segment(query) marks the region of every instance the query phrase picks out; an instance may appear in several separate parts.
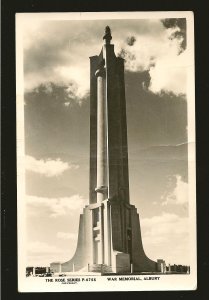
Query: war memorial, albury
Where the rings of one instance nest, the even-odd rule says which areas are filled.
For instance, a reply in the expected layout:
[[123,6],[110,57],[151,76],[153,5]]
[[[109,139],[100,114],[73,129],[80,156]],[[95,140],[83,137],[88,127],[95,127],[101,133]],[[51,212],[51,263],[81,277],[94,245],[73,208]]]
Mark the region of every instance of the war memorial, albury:
[[80,216],[78,235],[77,248],[73,257],[68,261],[63,263],[57,262],[51,263],[50,268],[55,272],[75,272],[84,270],[89,272],[114,273],[149,272],[162,272],[165,267],[165,263],[163,260],[153,261],[146,256],[143,248],[140,225],[139,215],[135,206],[130,204],[129,192],[128,154],[126,112],[125,85],[124,82],[124,59],[115,55],[114,50],[114,45],[110,43],[112,38],[110,29],[107,25],[105,29],[101,54],[90,57],[90,165],[89,204],[84,207],[83,212]]

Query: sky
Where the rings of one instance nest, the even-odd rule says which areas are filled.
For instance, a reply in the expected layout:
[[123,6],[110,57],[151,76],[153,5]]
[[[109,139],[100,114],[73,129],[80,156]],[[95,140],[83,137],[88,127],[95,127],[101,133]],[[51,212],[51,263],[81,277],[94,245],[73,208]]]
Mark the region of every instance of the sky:
[[188,172],[187,149],[188,145],[187,132],[187,78],[189,61],[187,53],[186,26],[186,19],[97,20],[72,21],[68,20],[41,21],[30,18],[29,25],[24,27],[24,86],[26,177],[26,193],[24,201],[27,208],[27,265],[45,266],[54,261],[65,262],[71,258],[76,248],[79,216],[84,206],[88,204],[89,164],[89,57],[100,54],[105,25],[109,25],[112,31],[112,42],[115,46],[115,53],[125,59],[125,81],[127,113],[130,197],[131,204],[136,205],[140,218],[143,244],[146,254],[153,260],[164,258],[167,264],[189,264]]

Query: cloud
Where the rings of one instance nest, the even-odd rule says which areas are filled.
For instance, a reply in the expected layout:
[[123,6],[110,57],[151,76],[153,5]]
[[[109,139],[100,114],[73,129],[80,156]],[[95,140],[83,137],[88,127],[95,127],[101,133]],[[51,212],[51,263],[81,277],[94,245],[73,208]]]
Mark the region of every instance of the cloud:
[[57,238],[67,240],[67,239],[76,240],[77,239],[77,235],[74,233],[61,232],[57,232]]
[[137,39],[133,36],[129,37],[126,39],[126,41],[129,46],[133,46],[136,40]]
[[166,263],[189,264],[189,259],[188,255],[189,251],[189,219],[186,217],[181,217],[173,213],[162,212],[161,214],[153,217],[141,219],[142,236],[143,244],[146,252],[149,257],[153,259],[157,259],[161,258],[165,259]]
[[[27,26],[24,33],[24,67],[25,89],[30,90],[41,84],[44,84],[49,81],[57,84],[61,84],[69,86],[73,85],[77,88],[73,91],[76,97],[84,97],[89,89],[89,61],[88,57],[92,54],[88,53],[92,45],[87,42],[88,34],[82,36],[82,30],[80,30],[78,25],[76,32],[74,29],[75,23],[59,21],[61,22],[40,22],[39,27],[37,23],[31,30],[29,25]],[[85,48],[86,50],[86,56],[85,53]]]
[[187,120],[187,104],[185,97],[168,93],[155,94],[144,88],[144,86],[149,86],[150,76],[148,76],[148,72],[128,72],[125,77],[126,89],[126,103],[129,143],[138,144],[139,149],[143,147],[144,142],[149,143],[153,146],[162,145],[171,145],[183,143],[187,140],[187,134],[186,130]]
[[186,94],[187,87],[186,82],[187,84],[187,75],[189,63],[187,57],[187,51],[185,51],[181,54],[177,56],[175,52],[170,51],[165,55],[157,59],[154,66],[151,67],[149,72],[151,77],[150,87],[149,87],[152,92],[157,93],[164,91],[168,92],[171,91],[177,94]]
[[56,261],[67,261],[69,258],[69,254],[66,250],[65,248],[60,248],[52,244],[36,240],[37,241],[32,241],[28,243],[27,248],[27,257],[26,255],[27,261],[27,266],[32,266],[39,267],[44,266],[42,267],[50,266],[50,263]]
[[26,156],[26,169],[33,172],[49,177],[58,176],[60,175],[67,170],[72,169],[77,169],[80,167],[79,166],[74,164],[70,164],[66,162],[62,162],[60,158],[58,158],[55,160],[53,160],[49,158],[44,160],[45,159],[42,159],[38,160],[31,156]]
[[80,195],[74,195],[70,197],[56,198],[49,198],[33,196],[27,195],[26,198],[27,204],[28,214],[35,216],[39,216],[41,214],[53,218],[57,218],[66,215],[71,215],[81,210],[86,202],[85,198],[84,200]]
[[[25,25],[24,40],[24,53],[25,89],[31,89],[42,83],[49,81],[56,83],[62,83],[68,85],[72,83],[77,87],[74,93],[76,97],[84,97],[89,90],[89,56],[96,55],[101,51],[103,31],[107,21],[94,21],[53,21],[36,24],[30,28],[30,24]],[[123,52],[126,70],[135,72],[149,70],[152,78],[152,83],[150,89],[154,92],[159,92],[162,90],[167,90],[177,93],[185,93],[186,80],[185,77],[185,68],[181,64],[185,62],[185,56],[177,57],[184,49],[182,44],[185,40],[186,28],[184,29],[180,21],[176,21],[174,25],[160,20],[109,20],[108,22],[112,30],[113,41],[116,54]],[[171,66],[170,62],[175,62]]]
[[173,191],[169,192],[167,192],[160,198],[163,199],[162,205],[164,206],[171,205],[181,205],[188,204],[188,184],[181,179],[183,178],[179,175],[175,175],[176,185]]
[[187,44],[186,37],[186,19],[184,18],[169,18],[161,20],[163,25],[166,27],[164,28],[173,28],[177,29],[173,35],[173,38],[178,38],[180,41],[181,39],[181,45],[182,49],[179,51],[181,52],[186,49]]
[[53,245],[50,245],[44,242],[36,241],[32,241],[34,242],[30,242],[27,247],[27,251],[29,255],[34,255],[32,256],[39,255],[56,254],[64,252],[63,251],[63,250]]
[[180,29],[177,26],[172,28],[162,29],[161,33],[155,37],[147,35],[137,35],[134,42],[131,47],[127,45],[127,42],[121,44],[121,49],[118,55],[125,59],[126,70],[135,72],[148,70],[151,78],[149,89],[154,93],[158,93],[162,91],[171,92],[178,94],[186,94],[187,73],[189,64],[187,51],[181,52],[182,47],[181,46],[182,40],[180,37],[176,37]]

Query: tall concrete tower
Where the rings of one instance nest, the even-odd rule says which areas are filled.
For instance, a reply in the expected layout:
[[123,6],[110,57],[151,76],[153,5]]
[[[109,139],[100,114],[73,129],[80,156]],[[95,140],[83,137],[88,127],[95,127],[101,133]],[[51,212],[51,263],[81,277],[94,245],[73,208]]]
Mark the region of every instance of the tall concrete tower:
[[55,271],[59,271],[66,272],[83,270],[119,273],[129,273],[131,269],[135,272],[146,271],[157,271],[157,263],[151,260],[145,255],[142,243],[139,217],[136,207],[130,204],[129,193],[128,156],[126,114],[125,87],[124,82],[124,59],[115,56],[114,47],[111,43],[112,38],[110,29],[107,25],[103,39],[103,46],[100,54],[95,56],[90,57],[90,173],[89,204],[84,208],[80,218],[77,249],[72,259],[64,263],[52,263],[51,268]]

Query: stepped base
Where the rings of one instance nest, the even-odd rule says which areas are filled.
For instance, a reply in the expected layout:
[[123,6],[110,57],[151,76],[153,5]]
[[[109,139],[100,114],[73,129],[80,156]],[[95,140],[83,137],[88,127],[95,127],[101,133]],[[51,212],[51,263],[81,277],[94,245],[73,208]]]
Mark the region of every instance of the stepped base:
[[[146,255],[143,248],[140,227],[139,216],[135,207],[131,205],[114,200],[107,199],[100,203],[91,204],[85,207],[83,212],[80,216],[77,249],[72,259],[64,263],[57,262],[51,263],[50,268],[55,272],[77,272],[81,271],[105,274],[111,273],[116,274],[129,274],[133,272],[156,272],[158,267],[157,263],[149,259]],[[99,264],[102,260],[103,264]]]

